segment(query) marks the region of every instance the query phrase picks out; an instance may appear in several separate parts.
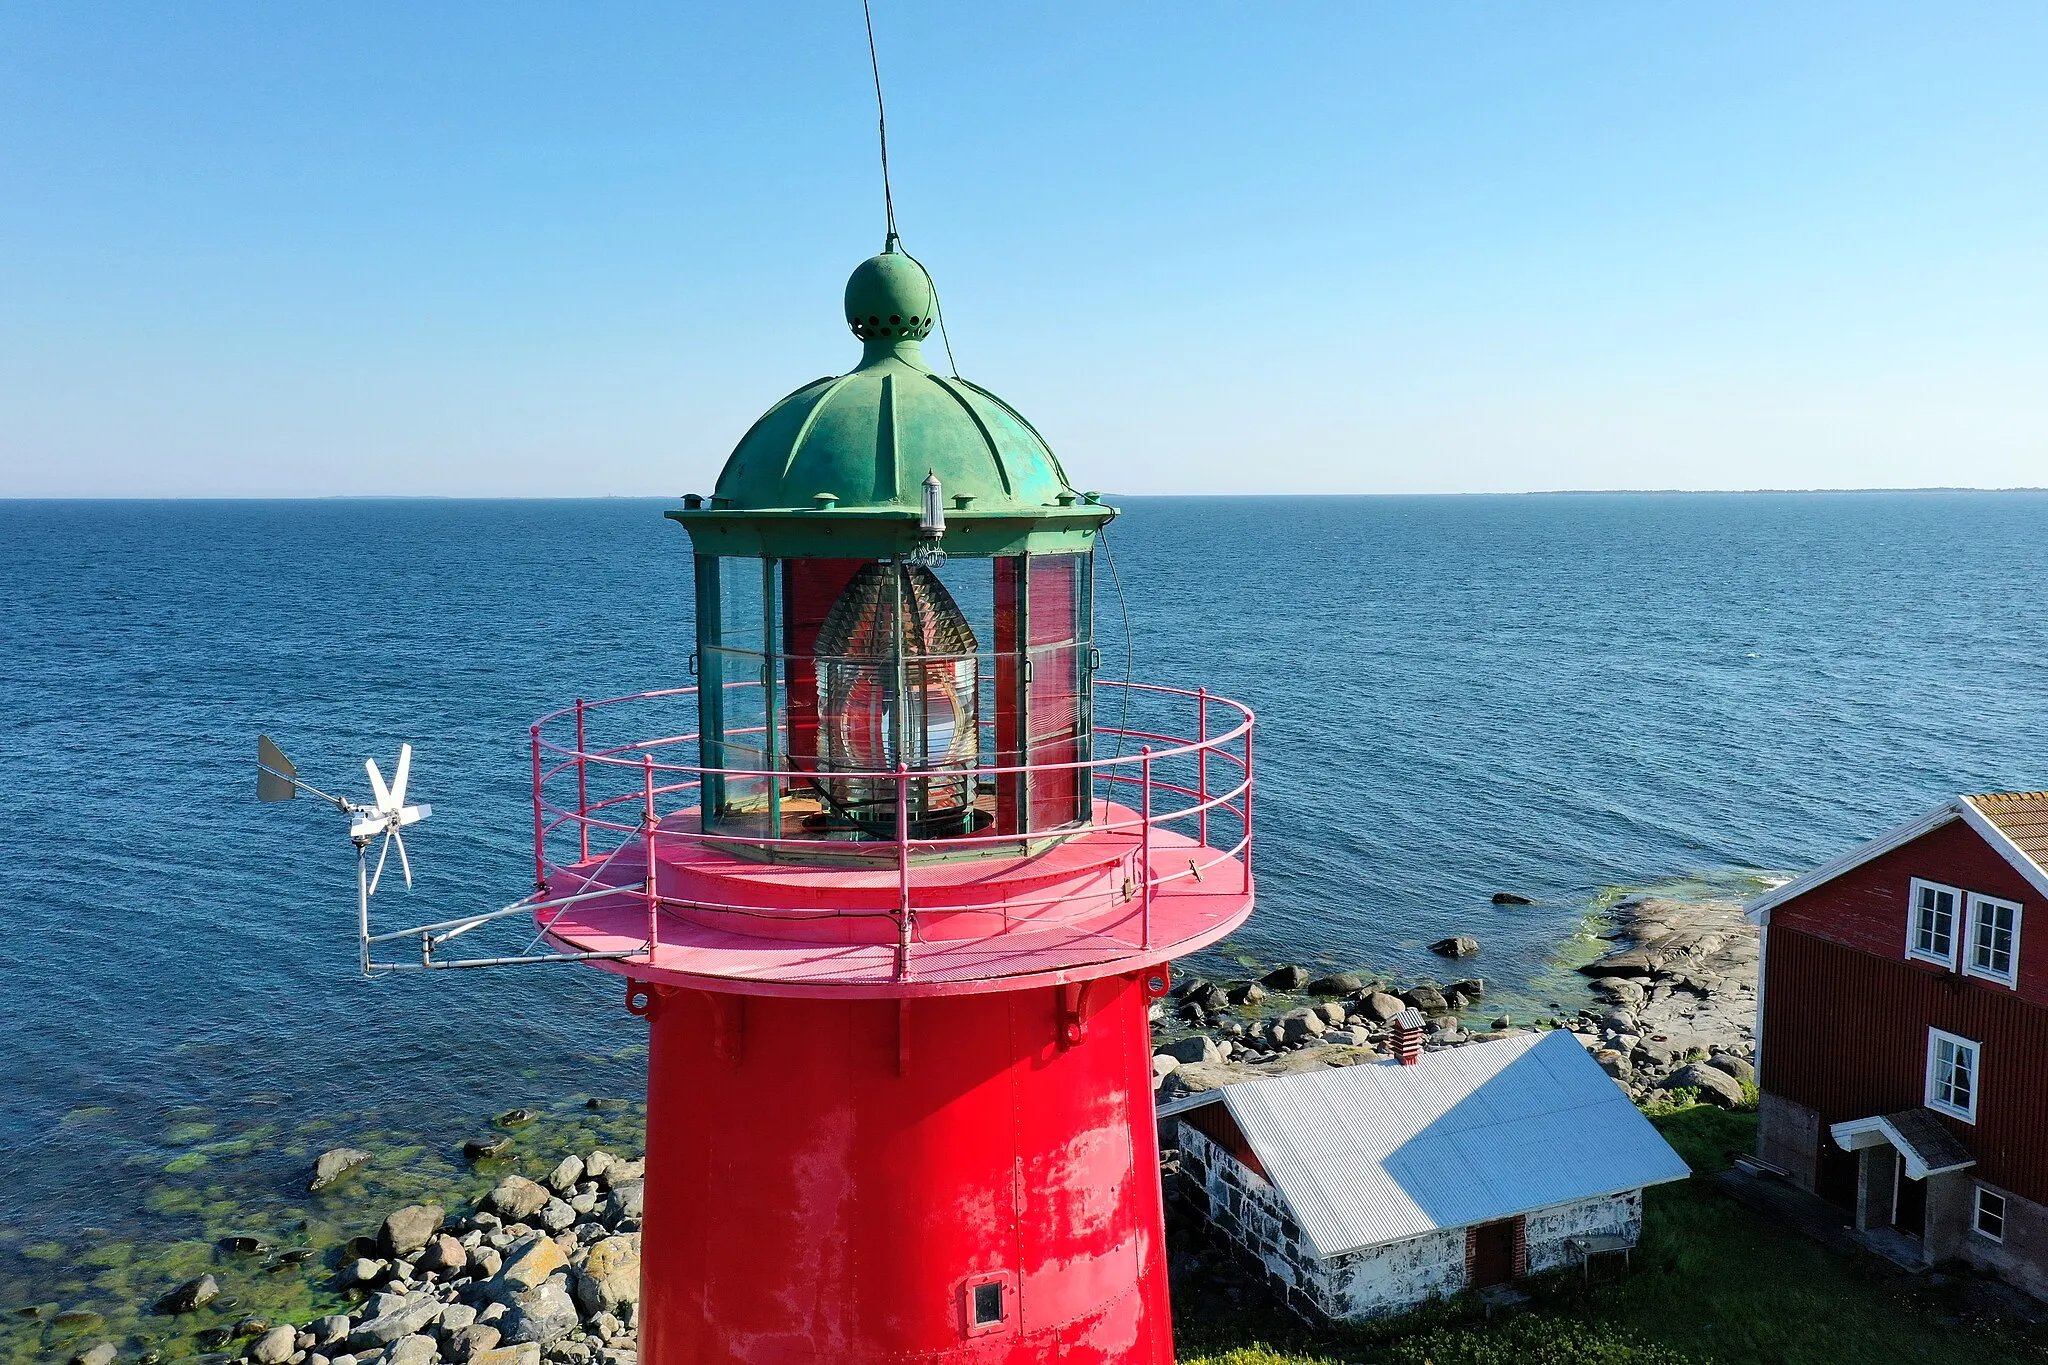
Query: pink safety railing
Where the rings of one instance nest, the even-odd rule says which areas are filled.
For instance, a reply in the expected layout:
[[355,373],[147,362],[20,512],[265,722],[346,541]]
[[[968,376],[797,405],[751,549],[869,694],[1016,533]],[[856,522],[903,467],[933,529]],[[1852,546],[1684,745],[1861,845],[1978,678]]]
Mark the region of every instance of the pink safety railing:
[[[1096,693],[1122,689],[1124,724],[1094,727],[1094,752],[1111,756],[1059,763],[869,772],[830,771],[830,778],[894,781],[898,792],[894,839],[863,841],[663,826],[666,816],[700,805],[706,779],[782,781],[816,774],[800,768],[756,769],[701,765],[698,735],[694,732],[592,744],[592,721],[638,720],[669,705],[686,704],[694,725],[698,688],[666,689],[574,704],[540,718],[531,728],[535,879],[544,896],[557,894],[559,873],[580,879],[585,891],[547,904],[586,899],[604,866],[624,848],[638,843],[648,872],[638,892],[647,904],[648,960],[658,945],[661,901],[655,882],[657,844],[698,843],[727,851],[751,847],[766,856],[807,850],[841,858],[856,850],[894,853],[899,901],[894,908],[806,912],[814,916],[889,916],[899,920],[898,967],[909,951],[917,913],[989,907],[934,900],[935,885],[919,883],[919,854],[1020,847],[1078,833],[1129,835],[1135,842],[1135,887],[1142,946],[1151,947],[1153,894],[1161,887],[1235,862],[1243,893],[1250,891],[1253,829],[1253,714],[1239,702],[1197,690],[1098,680]],[[909,785],[941,771],[953,778],[971,774],[978,790],[985,779],[1072,770],[1090,785],[1092,821],[1051,830],[910,837]],[[1199,848],[1183,870],[1160,871],[1152,860],[1154,830],[1177,825]],[[1221,817],[1238,837],[1225,848],[1210,846],[1212,817]],[[1142,729],[1128,723],[1132,701],[1163,718]],[[1004,916],[1057,898],[1006,902]],[[704,909],[758,912],[758,907],[690,902]],[[1189,734],[1168,733],[1175,712],[1185,715]],[[766,731],[765,725],[726,731],[726,740]],[[1211,790],[1214,763],[1228,774],[1221,790]],[[566,862],[553,853],[569,840],[575,856]],[[727,692],[759,687],[758,681],[726,684]],[[1121,798],[1112,804],[1094,798],[1098,790]]]

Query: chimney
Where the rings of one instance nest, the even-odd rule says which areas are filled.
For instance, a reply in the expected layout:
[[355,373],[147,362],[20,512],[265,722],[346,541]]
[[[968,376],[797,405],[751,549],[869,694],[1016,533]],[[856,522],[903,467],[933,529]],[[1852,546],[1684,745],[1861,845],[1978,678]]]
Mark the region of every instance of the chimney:
[[1423,1049],[1424,1020],[1420,1012],[1411,1006],[1395,1016],[1390,1022],[1389,1044],[1392,1053],[1401,1065],[1413,1065],[1419,1062]]

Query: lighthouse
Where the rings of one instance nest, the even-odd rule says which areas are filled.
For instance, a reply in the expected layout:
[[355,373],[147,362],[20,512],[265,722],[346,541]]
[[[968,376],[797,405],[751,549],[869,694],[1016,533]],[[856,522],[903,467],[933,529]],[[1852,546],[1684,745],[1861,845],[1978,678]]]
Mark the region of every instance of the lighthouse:
[[620,976],[627,1008],[650,1026],[640,1351],[646,1365],[1173,1361],[1148,1024],[1174,958],[1219,941],[1252,909],[1252,713],[1190,681],[1098,677],[1096,565],[1115,509],[1074,485],[1032,423],[984,387],[934,370],[922,351],[939,309],[932,277],[891,237],[847,282],[843,318],[863,348],[855,369],[806,384],[770,408],[738,442],[712,490],[667,513],[687,534],[695,575],[693,685],[565,707],[532,727],[535,925],[556,950]]

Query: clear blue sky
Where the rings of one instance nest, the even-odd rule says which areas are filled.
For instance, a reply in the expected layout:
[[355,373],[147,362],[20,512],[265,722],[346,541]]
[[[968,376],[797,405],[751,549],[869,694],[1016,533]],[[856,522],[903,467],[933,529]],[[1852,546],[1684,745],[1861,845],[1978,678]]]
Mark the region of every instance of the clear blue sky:
[[[938,275],[961,370],[1030,414],[1084,484],[1127,492],[1390,491],[2048,484],[2048,4],[1010,4],[875,0],[904,238]],[[871,96],[858,0],[777,5],[105,3],[12,0],[0,9],[0,495],[673,494],[706,487],[737,436],[775,398],[857,355],[836,310],[844,276],[882,237]]]

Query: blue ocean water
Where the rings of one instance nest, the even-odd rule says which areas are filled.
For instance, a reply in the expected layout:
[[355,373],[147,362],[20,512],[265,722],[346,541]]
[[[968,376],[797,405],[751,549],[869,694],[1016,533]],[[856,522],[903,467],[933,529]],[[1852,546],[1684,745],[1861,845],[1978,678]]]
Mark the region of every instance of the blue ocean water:
[[[506,1106],[638,1087],[642,1039],[612,978],[572,966],[364,981],[355,970],[351,856],[330,811],[253,801],[252,736],[276,734],[310,777],[360,788],[360,760],[415,742],[414,792],[437,812],[414,836],[420,920],[503,903],[531,882],[526,725],[563,702],[686,682],[691,600],[684,535],[649,500],[0,503],[0,806],[13,877],[0,953],[0,1169],[9,1247],[139,1220],[191,1115],[229,1131],[253,1112],[409,1130],[443,1142]],[[1111,534],[1138,680],[1207,685],[1258,709],[1260,909],[1221,957],[1339,962],[1411,978],[1444,974],[1424,944],[1459,931],[1485,945],[1472,964],[1507,998],[1541,998],[1587,912],[1609,888],[1673,882],[1742,889],[1757,875],[1807,866],[1955,791],[2048,786],[2048,493],[1129,499]],[[295,1190],[304,1165],[257,1151],[235,1178]],[[1111,677],[1123,668],[1115,589],[1103,575],[1098,633]],[[1504,888],[1537,898],[1530,908],[1489,904]]]

